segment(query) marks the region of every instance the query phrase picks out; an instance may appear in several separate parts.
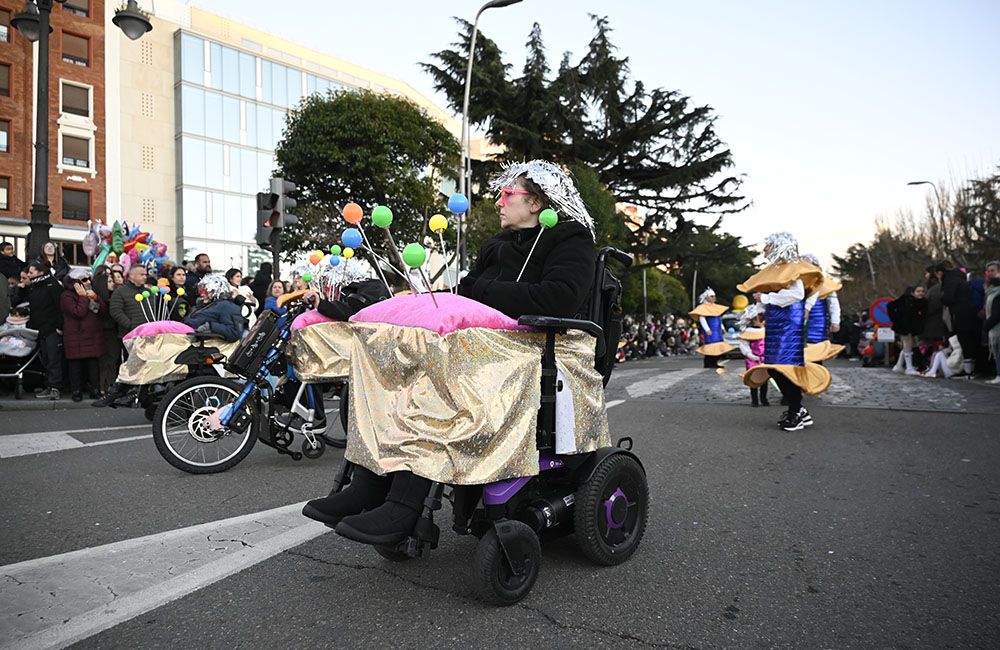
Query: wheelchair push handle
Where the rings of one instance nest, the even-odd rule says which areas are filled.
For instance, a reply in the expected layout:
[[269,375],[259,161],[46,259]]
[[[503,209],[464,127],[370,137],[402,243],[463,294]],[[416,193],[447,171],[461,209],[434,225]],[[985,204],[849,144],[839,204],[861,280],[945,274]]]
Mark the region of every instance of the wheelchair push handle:
[[613,247],[604,247],[599,252],[599,258],[605,258],[609,257],[619,262],[626,268],[631,267],[633,260],[632,256],[625,252]]

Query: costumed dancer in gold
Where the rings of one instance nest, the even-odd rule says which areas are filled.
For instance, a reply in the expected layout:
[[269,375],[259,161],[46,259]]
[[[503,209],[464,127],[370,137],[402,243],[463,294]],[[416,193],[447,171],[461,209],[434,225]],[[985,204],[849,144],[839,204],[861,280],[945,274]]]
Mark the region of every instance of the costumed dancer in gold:
[[764,354],[764,363],[746,371],[743,378],[746,386],[758,388],[767,382],[769,377],[773,377],[789,407],[777,424],[786,431],[797,431],[813,424],[812,417],[802,405],[802,394],[815,395],[827,390],[831,380],[829,372],[822,366],[806,361],[804,357],[805,338],[804,331],[806,294],[816,290],[822,282],[822,271],[810,263],[799,260],[796,238],[787,232],[779,232],[768,236],[765,240],[764,254],[768,261],[768,265],[736,288],[745,293],[760,293],[760,302],[766,307],[766,324]]
[[[813,291],[806,300],[806,335],[807,343],[804,353],[806,361],[819,363],[837,356],[845,349],[843,345],[830,343],[829,333],[839,331],[840,315],[840,304],[836,293],[842,286],[839,281],[824,273],[822,284]],[[811,254],[802,254],[801,259],[821,268],[818,258]]]
[[699,306],[689,312],[689,316],[698,321],[703,339],[703,345],[695,350],[704,356],[704,368],[718,368],[718,359],[736,347],[724,342],[724,334],[721,317],[729,308],[725,306],[717,304],[715,291],[709,287],[699,297]]

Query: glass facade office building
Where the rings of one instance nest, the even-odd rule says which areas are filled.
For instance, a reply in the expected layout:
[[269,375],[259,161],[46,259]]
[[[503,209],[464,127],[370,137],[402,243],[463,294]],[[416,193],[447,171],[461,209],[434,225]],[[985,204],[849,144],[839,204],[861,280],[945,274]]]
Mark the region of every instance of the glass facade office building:
[[268,59],[250,50],[242,50],[179,30],[174,37],[177,76],[175,86],[176,116],[178,235],[183,251],[175,251],[176,256],[191,259],[197,253],[209,253],[215,269],[223,271],[232,266],[248,271],[256,267],[251,251],[255,251],[256,213],[255,194],[264,190],[275,166],[274,150],[281,137],[287,114],[305,95],[346,88],[341,84],[306,70]]

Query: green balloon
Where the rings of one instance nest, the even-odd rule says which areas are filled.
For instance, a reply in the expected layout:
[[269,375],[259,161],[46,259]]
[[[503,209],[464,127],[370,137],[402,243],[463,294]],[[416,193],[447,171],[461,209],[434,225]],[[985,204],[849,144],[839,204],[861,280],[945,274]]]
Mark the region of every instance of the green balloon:
[[402,253],[403,261],[408,267],[415,268],[422,266],[427,259],[427,253],[423,246],[417,243],[412,243],[405,246]]
[[539,215],[539,222],[543,228],[552,228],[557,224],[558,220],[557,214],[552,208],[546,208]]
[[335,244],[329,248],[329,253],[332,255],[336,256],[340,256],[342,252],[342,250],[340,246]]
[[312,279],[312,274],[308,272],[306,272],[301,276],[303,281],[307,283],[311,281]]
[[142,292],[143,297],[145,298],[149,298],[150,294],[151,293],[147,290],[146,290]]
[[393,220],[393,215],[391,210],[386,206],[379,205],[373,209],[371,217],[373,222],[377,227],[386,228],[390,226]]

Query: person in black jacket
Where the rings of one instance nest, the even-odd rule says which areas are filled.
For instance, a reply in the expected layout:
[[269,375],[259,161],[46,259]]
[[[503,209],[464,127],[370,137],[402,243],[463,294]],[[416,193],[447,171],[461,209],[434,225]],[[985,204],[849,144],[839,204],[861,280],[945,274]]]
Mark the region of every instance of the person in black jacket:
[[963,353],[963,370],[954,377],[972,378],[975,365],[976,354],[980,345],[981,323],[974,305],[970,288],[964,273],[956,268],[947,260],[936,264],[936,274],[941,284],[942,302],[948,311],[947,323],[951,333],[958,337]]
[[11,242],[5,241],[0,243],[0,275],[3,275],[5,279],[13,278],[18,279],[21,271],[24,267],[24,262],[16,257],[14,246]]
[[[492,184],[500,193],[498,204],[502,232],[481,245],[476,263],[470,273],[460,281],[459,293],[490,306],[514,318],[530,314],[571,318],[584,312],[595,272],[595,247],[591,221],[571,180],[560,168],[543,161],[532,161],[507,168]],[[355,466],[349,487],[341,492],[308,502],[302,512],[306,516],[335,527],[338,533],[353,540],[370,544],[392,544],[405,538],[414,527],[431,484],[428,479],[406,471],[380,476],[360,466]],[[548,206],[558,210],[560,221],[542,233],[538,215]]]
[[59,390],[63,383],[63,363],[62,340],[63,314],[60,304],[62,288],[51,273],[47,272],[40,263],[31,263],[28,268],[29,285],[28,298],[30,313],[28,327],[38,331],[38,342],[41,358],[46,371],[46,389],[35,396],[41,399],[49,399],[56,400],[60,398]]
[[199,304],[183,322],[201,332],[211,333],[226,341],[239,341],[242,337],[248,321],[242,315],[242,302],[233,300],[232,288],[227,279],[221,274],[207,274],[197,285],[200,297]]
[[927,308],[927,302],[925,298],[925,288],[921,285],[907,287],[903,294],[888,305],[888,312],[893,324],[894,331],[901,337],[902,350],[892,371],[899,373],[904,372],[908,375],[918,376],[920,373],[915,369],[913,361],[913,353],[915,338],[924,331]]

